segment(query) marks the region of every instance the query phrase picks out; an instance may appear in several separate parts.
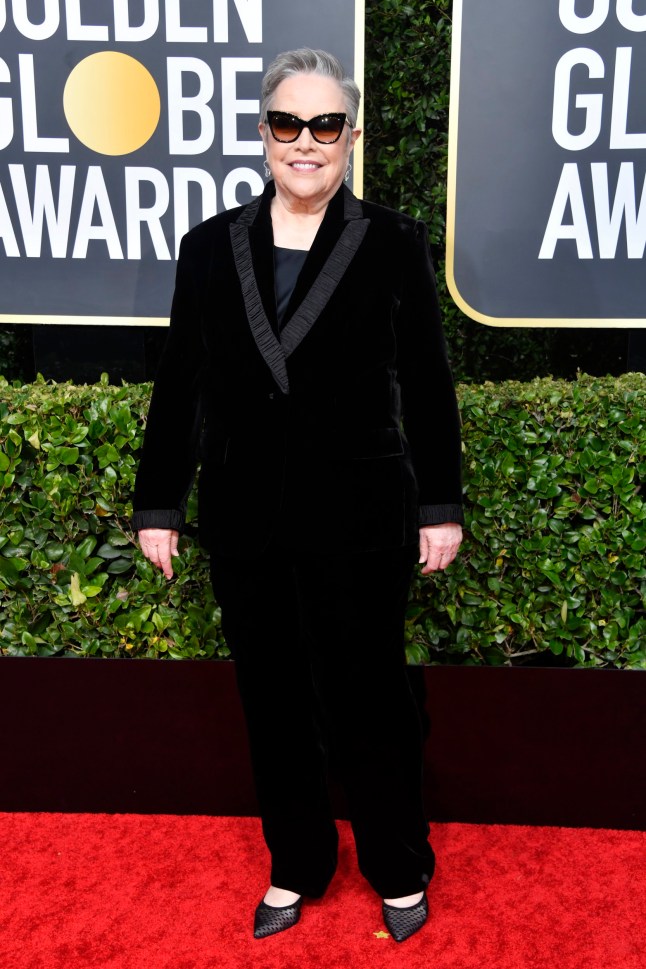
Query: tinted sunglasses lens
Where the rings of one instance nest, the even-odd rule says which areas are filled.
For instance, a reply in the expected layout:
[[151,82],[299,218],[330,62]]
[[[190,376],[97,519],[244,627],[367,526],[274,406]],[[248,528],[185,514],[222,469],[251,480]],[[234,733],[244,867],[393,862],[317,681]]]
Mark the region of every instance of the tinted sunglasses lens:
[[325,144],[329,144],[338,140],[343,129],[344,122],[344,118],[340,116],[322,115],[313,119],[310,123],[311,132],[316,140]]
[[271,131],[273,135],[278,141],[289,142],[296,140],[302,129],[302,126],[297,118],[288,114],[276,112],[267,114]]

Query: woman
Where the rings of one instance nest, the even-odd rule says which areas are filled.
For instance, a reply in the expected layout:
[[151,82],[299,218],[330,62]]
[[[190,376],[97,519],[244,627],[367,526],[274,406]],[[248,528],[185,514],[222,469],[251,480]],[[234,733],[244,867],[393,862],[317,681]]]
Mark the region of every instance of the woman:
[[360,869],[383,900],[383,919],[394,938],[401,942],[424,924],[428,911],[425,890],[435,867],[421,795],[421,730],[405,672],[403,632],[407,594],[416,557],[425,575],[452,562],[461,540],[460,442],[458,413],[443,340],[425,225],[379,206],[359,201],[343,184],[357,138],[358,89],[331,54],[305,49],[279,55],[263,79],[260,130],[271,178],[262,196],[241,208],[219,214],[188,233],[181,246],[168,343],[155,384],[136,487],[133,521],[144,553],[170,579],[200,441],[199,520],[201,542],[211,551],[211,574],[226,637],[236,663],[265,838],[271,854],[271,884],[255,913],[254,934],[262,938],[296,924],[304,897],[321,897],[335,872],[338,840],[326,790],[326,757],[333,759],[346,793]]

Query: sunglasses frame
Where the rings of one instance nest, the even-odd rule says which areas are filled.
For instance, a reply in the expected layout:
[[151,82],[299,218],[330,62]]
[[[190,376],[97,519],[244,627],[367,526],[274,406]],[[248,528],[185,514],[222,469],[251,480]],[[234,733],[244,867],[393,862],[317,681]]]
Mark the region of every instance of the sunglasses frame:
[[[343,128],[346,123],[351,128],[353,127],[348,120],[346,113],[340,112],[327,112],[316,116],[306,121],[289,112],[277,111],[267,111],[267,124],[274,140],[282,144],[290,144],[296,142],[302,133],[304,128],[308,128],[314,140],[319,144],[328,145],[335,144],[340,138],[343,132]],[[330,141],[322,141],[316,137],[312,125],[316,122],[323,118],[333,118],[342,121],[340,130],[336,138]],[[279,115],[293,120],[298,125],[298,132],[294,138],[290,139],[281,139],[275,135],[272,125],[272,119],[276,119]]]

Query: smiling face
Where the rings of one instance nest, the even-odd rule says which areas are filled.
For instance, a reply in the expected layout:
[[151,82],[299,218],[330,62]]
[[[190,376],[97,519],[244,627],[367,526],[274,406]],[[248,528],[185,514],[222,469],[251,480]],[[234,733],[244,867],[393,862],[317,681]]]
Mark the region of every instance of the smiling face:
[[[317,143],[308,128],[304,128],[295,142],[283,143],[275,140],[267,124],[261,123],[259,129],[265,145],[267,160],[276,185],[277,195],[290,211],[315,212],[324,208],[342,183],[347,168],[350,153],[361,132],[346,125],[338,141],[329,145]],[[287,112],[305,120],[327,113],[347,111],[342,89],[334,79],[316,74],[300,74],[283,80],[277,87],[270,106],[271,110]]]

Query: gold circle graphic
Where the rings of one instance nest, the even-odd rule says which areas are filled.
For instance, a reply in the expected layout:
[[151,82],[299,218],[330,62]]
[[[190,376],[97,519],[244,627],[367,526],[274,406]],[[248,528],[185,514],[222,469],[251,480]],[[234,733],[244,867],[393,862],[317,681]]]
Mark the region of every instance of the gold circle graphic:
[[148,141],[156,129],[160,115],[160,94],[151,73],[136,59],[124,53],[105,51],[85,57],[71,72],[65,86],[63,103],[66,119],[72,131],[81,142],[93,151],[106,155],[123,155],[135,151]]

